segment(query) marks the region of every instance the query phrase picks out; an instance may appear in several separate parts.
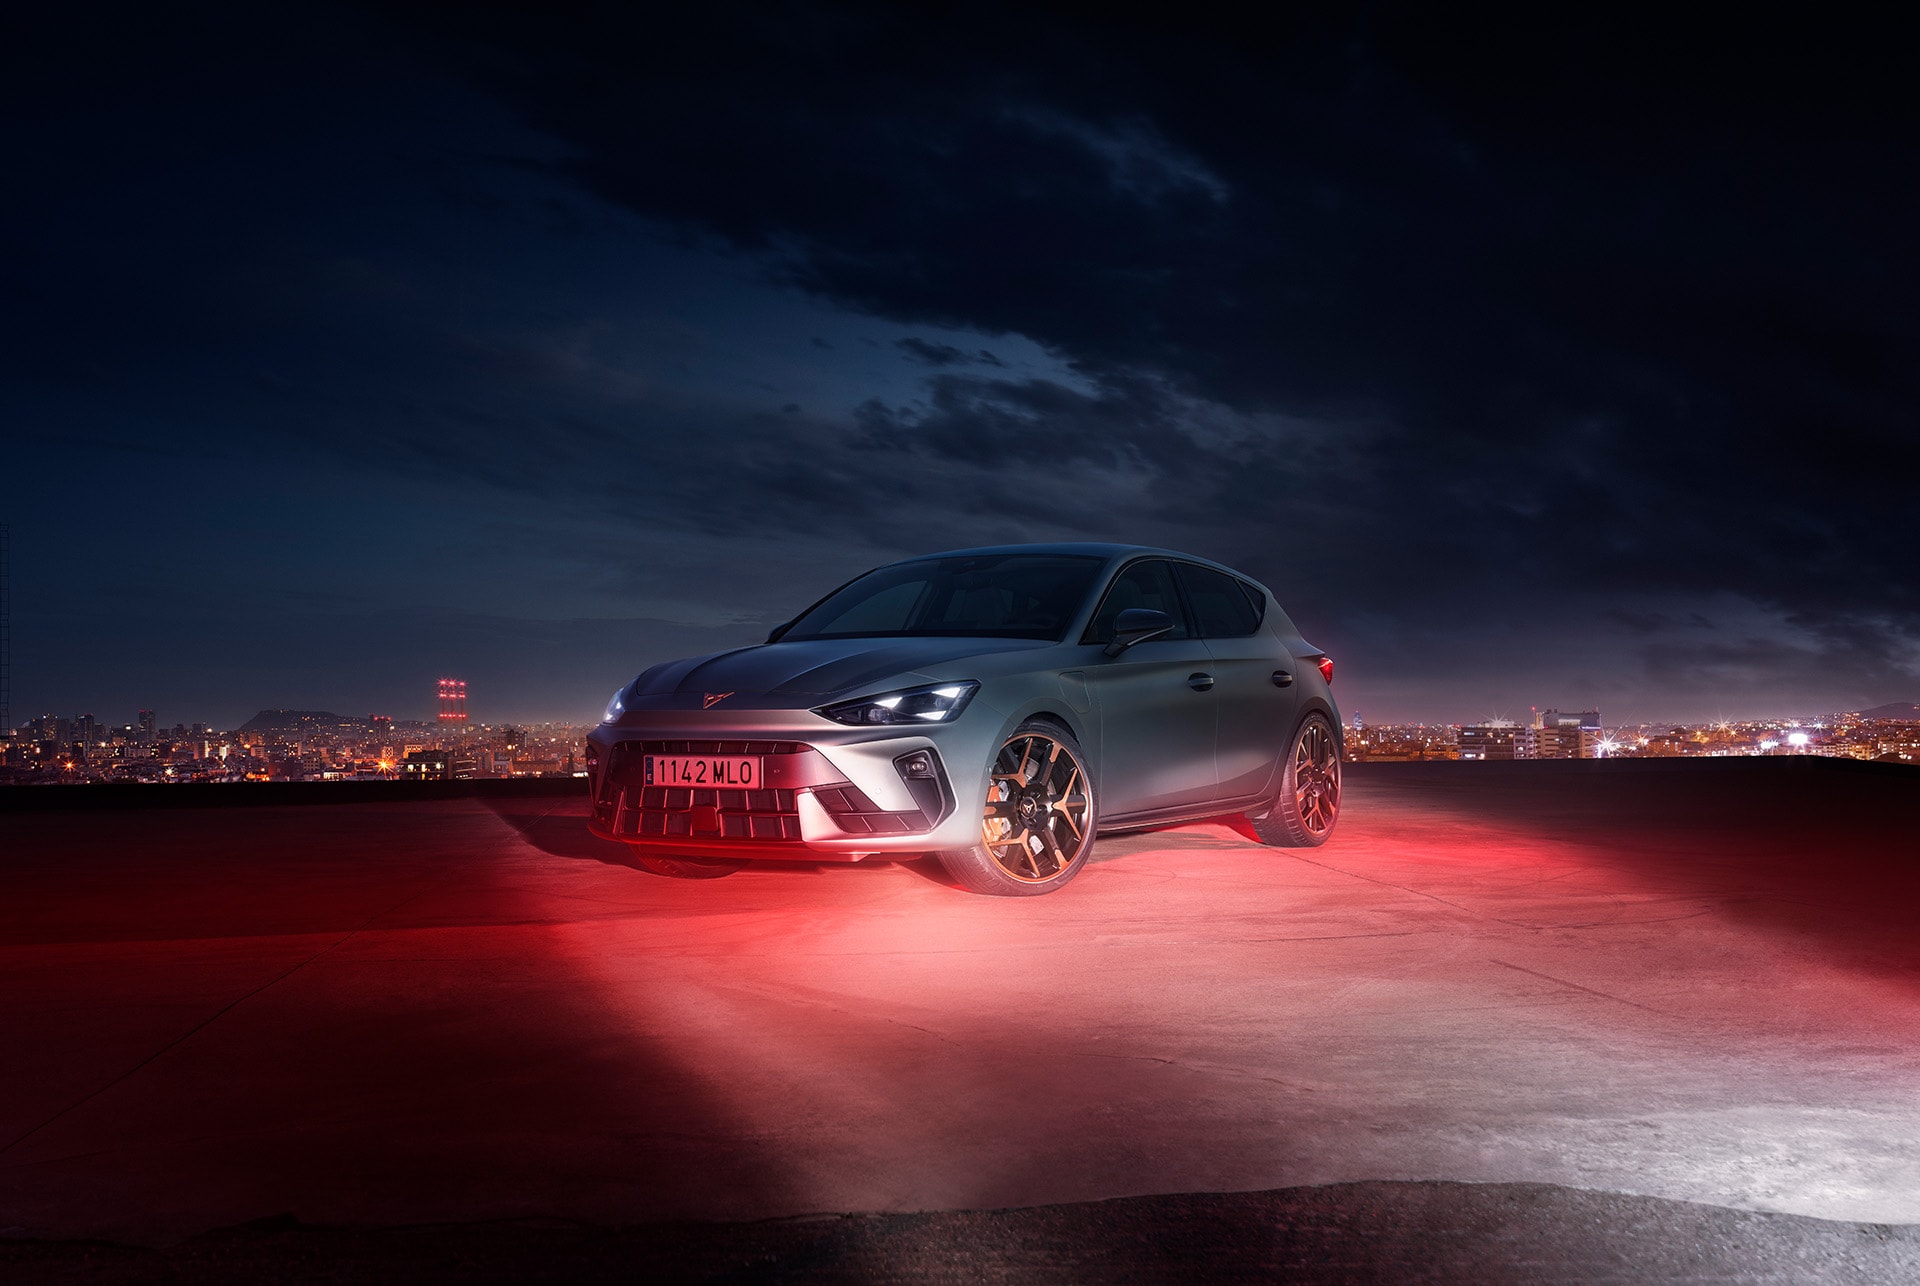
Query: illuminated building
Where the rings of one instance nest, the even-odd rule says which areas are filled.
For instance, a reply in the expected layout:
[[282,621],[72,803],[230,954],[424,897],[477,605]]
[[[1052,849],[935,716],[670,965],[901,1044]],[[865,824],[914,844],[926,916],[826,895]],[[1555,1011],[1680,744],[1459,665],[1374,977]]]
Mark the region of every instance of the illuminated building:
[[1346,737],[1345,754],[1352,761],[1405,762],[1453,759],[1457,757],[1456,728],[1452,725],[1405,724],[1376,724],[1351,730]]
[[443,780],[449,777],[449,757],[446,751],[435,749],[415,749],[408,752],[400,766],[403,778],[410,780]]
[[1458,757],[1462,760],[1509,760],[1533,758],[1533,729],[1520,727],[1508,720],[1494,720],[1484,724],[1461,726],[1458,731]]
[[1548,710],[1536,715],[1532,729],[1535,737],[1534,757],[1542,759],[1587,759],[1599,757],[1599,746],[1602,736],[1598,710],[1573,713]]

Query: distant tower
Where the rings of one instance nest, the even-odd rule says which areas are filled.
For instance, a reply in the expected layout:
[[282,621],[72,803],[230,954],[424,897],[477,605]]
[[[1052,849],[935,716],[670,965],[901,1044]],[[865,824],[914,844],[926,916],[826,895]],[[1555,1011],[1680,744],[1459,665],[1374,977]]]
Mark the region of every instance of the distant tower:
[[10,618],[10,526],[0,522],[0,740],[11,735],[10,650],[11,635]]
[[438,684],[439,710],[438,718],[443,726],[463,726],[467,719],[466,705],[467,685],[463,679],[441,678]]

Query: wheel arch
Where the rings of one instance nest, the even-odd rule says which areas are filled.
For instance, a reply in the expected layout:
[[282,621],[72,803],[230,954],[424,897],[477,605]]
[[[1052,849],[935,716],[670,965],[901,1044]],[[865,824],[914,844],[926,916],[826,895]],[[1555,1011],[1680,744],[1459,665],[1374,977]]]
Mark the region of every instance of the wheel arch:
[[1007,717],[999,737],[1001,743],[1022,724],[1030,720],[1039,719],[1059,724],[1079,742],[1084,750],[1088,745],[1087,719],[1075,716],[1063,703],[1036,701],[1017,707],[1014,713]]
[[1288,724],[1286,735],[1281,741],[1272,763],[1272,768],[1263,791],[1264,795],[1271,796],[1281,788],[1288,756],[1301,729],[1311,715],[1318,713],[1327,719],[1341,747],[1341,760],[1345,759],[1344,741],[1339,714],[1330,701],[1316,693],[1308,695],[1298,703]]
[[[1290,747],[1311,714],[1318,713],[1325,717],[1334,731],[1342,759],[1345,759],[1344,739],[1340,714],[1328,699],[1315,694],[1301,701],[1298,706],[1284,746]],[[1283,756],[1287,751],[1283,748]]]
[[1044,708],[1027,715],[1023,722],[1031,720],[1045,720],[1059,724],[1084,746],[1086,740],[1084,731],[1075,720],[1064,713],[1050,708]]
[[1046,720],[1062,727],[1079,743],[1097,777],[1094,752],[1088,745],[1086,720],[1060,708],[1066,703],[1040,698],[1014,706],[1009,712],[994,711],[1002,720],[977,763],[962,763],[944,746],[939,746],[957,800],[969,798],[985,789],[993,756],[1022,724],[1034,719]]

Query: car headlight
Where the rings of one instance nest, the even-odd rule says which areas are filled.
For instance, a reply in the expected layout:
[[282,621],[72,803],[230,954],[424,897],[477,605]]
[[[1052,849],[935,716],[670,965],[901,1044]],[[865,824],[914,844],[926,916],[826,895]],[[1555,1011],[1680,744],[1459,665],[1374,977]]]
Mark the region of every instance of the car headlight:
[[911,724],[946,722],[956,719],[980,687],[976,680],[928,685],[819,708],[815,712],[835,721],[848,725]]
[[612,697],[608,703],[603,714],[602,723],[612,723],[618,720],[625,710],[624,697],[628,687],[624,684]]

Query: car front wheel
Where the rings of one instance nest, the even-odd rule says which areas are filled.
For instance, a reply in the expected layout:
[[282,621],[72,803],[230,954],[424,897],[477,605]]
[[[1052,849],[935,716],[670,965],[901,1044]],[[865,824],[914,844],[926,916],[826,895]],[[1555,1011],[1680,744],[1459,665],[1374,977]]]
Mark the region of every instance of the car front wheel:
[[1047,720],[1029,720],[1014,731],[994,756],[981,813],[981,841],[969,848],[938,853],[942,866],[962,886],[974,892],[1005,896],[1030,896],[1051,892],[1069,882],[1085,863],[1093,842],[1097,813],[1094,785],[1087,771],[1084,753],[1070,732]]
[[1265,844],[1289,847],[1319,846],[1328,839],[1338,818],[1341,799],[1341,753],[1339,737],[1324,714],[1310,714],[1297,731],[1283,763],[1279,793],[1267,816],[1254,821],[1254,827]]

